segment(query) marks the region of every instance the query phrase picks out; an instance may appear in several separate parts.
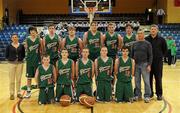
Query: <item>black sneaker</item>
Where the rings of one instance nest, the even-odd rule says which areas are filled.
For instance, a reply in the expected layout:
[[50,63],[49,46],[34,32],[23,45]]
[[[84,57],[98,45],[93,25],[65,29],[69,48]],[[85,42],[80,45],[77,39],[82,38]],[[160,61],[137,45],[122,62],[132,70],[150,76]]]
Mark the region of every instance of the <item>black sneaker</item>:
[[157,100],[160,101],[162,100],[162,96],[157,96]]

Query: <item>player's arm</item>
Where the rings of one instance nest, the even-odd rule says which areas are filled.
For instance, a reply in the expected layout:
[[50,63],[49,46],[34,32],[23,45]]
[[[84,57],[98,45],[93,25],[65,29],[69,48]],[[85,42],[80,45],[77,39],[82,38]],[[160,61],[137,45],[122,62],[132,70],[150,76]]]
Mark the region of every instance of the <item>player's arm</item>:
[[27,43],[27,39],[25,39],[24,43],[24,47],[27,51],[28,46]]
[[38,82],[39,84],[38,80],[39,72],[39,68],[37,68],[35,74],[35,80],[37,85],[39,85]]
[[40,39],[40,53],[42,56],[43,52],[43,47],[44,49],[43,45],[43,42],[41,38]]
[[76,67],[76,74],[75,78],[78,78],[79,71],[78,70],[78,60],[76,63],[75,69]]
[[71,66],[72,71],[71,76],[72,76],[72,80],[74,80],[75,75],[74,77],[75,74],[75,70],[74,61],[72,59],[72,68]]
[[98,75],[98,66],[97,59],[95,59],[95,65],[94,63],[95,67],[95,74],[97,78]]
[[79,38],[78,37],[78,42],[80,50],[80,54],[82,51],[83,47],[83,43],[81,39]]
[[112,58],[111,70],[110,71],[110,75],[112,75],[113,69],[113,60]]
[[58,77],[59,73],[58,65],[58,61],[56,61],[56,77]]
[[56,83],[57,77],[57,72],[55,67],[53,65],[53,79],[54,83]]
[[120,50],[122,48],[123,44],[123,39],[121,35],[119,33],[118,35],[118,50]]
[[92,79],[94,76],[94,69],[95,71],[94,63],[92,61]]
[[83,44],[85,48],[87,44],[87,40],[88,32],[85,32],[83,38]]
[[44,36],[42,40],[43,51],[45,54],[46,50],[45,43],[45,38]]
[[103,35],[102,33],[100,34],[101,46],[104,46],[105,44],[105,35]]
[[114,69],[114,79],[113,83],[115,86],[116,79],[117,81],[118,68],[119,63],[119,59],[118,58],[115,60]]
[[132,62],[132,76],[134,76],[135,70],[135,61],[132,59],[131,58]]
[[61,42],[61,50],[65,48],[64,45],[65,47],[65,43],[66,39],[64,37]]
[[61,49],[61,45],[62,39],[60,36],[58,39],[58,51],[59,53]]

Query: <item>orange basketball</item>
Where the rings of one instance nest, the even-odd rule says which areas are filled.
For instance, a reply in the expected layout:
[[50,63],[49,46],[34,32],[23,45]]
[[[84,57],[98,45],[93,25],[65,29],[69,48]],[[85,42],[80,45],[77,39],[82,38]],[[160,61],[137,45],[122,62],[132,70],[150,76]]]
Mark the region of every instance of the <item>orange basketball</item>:
[[84,99],[84,105],[87,107],[93,107],[95,103],[95,98],[93,97],[88,96],[88,97]]
[[79,102],[83,105],[84,105],[84,99],[88,97],[89,96],[85,94],[81,94],[79,98]]
[[60,100],[60,104],[65,107],[65,106],[69,106],[71,102],[71,97],[68,95],[65,95],[61,96]]

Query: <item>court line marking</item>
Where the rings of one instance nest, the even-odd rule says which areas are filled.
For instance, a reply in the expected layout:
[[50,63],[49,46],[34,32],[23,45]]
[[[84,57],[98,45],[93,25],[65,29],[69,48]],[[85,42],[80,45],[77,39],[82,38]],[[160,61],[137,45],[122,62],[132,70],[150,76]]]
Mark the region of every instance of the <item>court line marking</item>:
[[164,107],[161,109],[159,113],[163,113],[166,109],[168,105],[169,111],[168,109],[168,113],[172,113],[172,107],[170,103],[164,98],[163,99]]
[[[13,106],[12,111],[12,113],[16,113],[16,107],[20,100],[21,101],[23,99],[19,99]],[[26,94],[25,93],[25,92],[24,90],[22,95]]]

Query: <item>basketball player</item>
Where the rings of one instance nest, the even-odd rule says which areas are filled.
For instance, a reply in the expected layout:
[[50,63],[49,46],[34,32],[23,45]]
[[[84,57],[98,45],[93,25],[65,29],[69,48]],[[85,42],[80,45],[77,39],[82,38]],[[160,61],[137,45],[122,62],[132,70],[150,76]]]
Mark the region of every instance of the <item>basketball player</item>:
[[107,27],[108,30],[103,37],[102,40],[103,45],[105,45],[108,49],[108,56],[114,59],[114,61],[117,56],[117,52],[122,48],[123,42],[123,38],[119,34],[115,32],[115,23],[110,22],[108,25],[108,29]]
[[99,55],[100,51],[100,49],[102,42],[101,43],[103,35],[103,34],[97,30],[97,24],[96,22],[92,22],[90,25],[90,30],[84,33],[83,42],[84,42],[84,46],[88,48],[89,48],[89,54],[90,52],[89,57],[89,58],[94,61]]
[[116,85],[115,98],[116,102],[124,102],[122,101],[128,102],[132,102],[133,98],[133,90],[131,80],[132,80],[132,76],[134,76],[134,68],[135,64],[133,59],[132,59],[128,56],[129,52],[128,48],[127,46],[123,46],[122,49],[122,55],[121,57],[116,59],[114,68],[115,80],[115,81],[117,80],[116,84],[114,85]]
[[[136,40],[136,36],[137,35],[133,34],[133,26],[132,25],[128,23],[129,24],[126,24],[125,28],[126,34],[123,39],[123,41],[124,45],[128,47],[129,51],[131,53],[131,49],[133,44]],[[131,55],[130,53],[129,56],[130,55]]]
[[71,26],[69,28],[68,26],[68,31],[69,35],[65,38],[63,40],[61,46],[62,49],[66,48],[67,49],[69,54],[69,58],[73,60],[74,61],[75,61],[79,58],[79,54],[82,50],[83,46],[83,43],[81,39],[77,37],[76,38],[75,32],[76,34],[76,30],[75,27]]
[[43,44],[45,53],[49,54],[50,56],[50,63],[54,65],[55,65],[55,64],[58,59],[58,52],[60,41],[59,37],[58,36],[55,32],[55,26],[54,24],[50,24],[48,27],[49,34],[46,35],[43,39]]
[[68,58],[68,50],[66,49],[62,49],[61,53],[62,59],[59,59],[56,64],[58,76],[57,77],[56,95],[56,99],[55,97],[56,102],[59,102],[60,97],[63,95],[70,95],[68,96],[72,97],[72,88],[74,76],[74,64],[73,60]]
[[42,56],[42,65],[38,66],[37,70],[36,71],[35,77],[36,79],[36,83],[38,84],[39,90],[40,88],[38,102],[40,105],[43,104],[53,103],[54,101],[54,84],[56,81],[56,72],[55,67],[51,64],[50,63],[50,56],[46,54]]
[[29,28],[29,34],[30,34],[25,41],[25,47],[27,51],[26,62],[27,60],[26,69],[27,85],[27,92],[25,98],[29,98],[31,95],[31,90],[30,85],[31,87],[32,78],[34,78],[35,74],[35,72],[37,68],[40,63],[40,54],[42,51],[42,41],[38,35],[37,34],[37,28],[32,26],[32,27]]
[[77,101],[79,100],[79,96],[82,94],[87,94],[88,96],[92,96],[92,79],[94,75],[94,64],[92,60],[88,59],[89,54],[89,50],[88,48],[84,48],[82,51],[82,58],[79,59],[76,63],[76,76],[77,80],[76,85],[77,83],[76,87],[76,91]]
[[97,93],[96,97],[97,101],[109,102],[110,101],[112,97],[112,93],[111,82],[113,79],[112,75],[113,65],[113,59],[107,56],[108,52],[107,47],[103,46],[101,49],[100,53],[101,55],[96,59],[95,60],[95,65],[96,77]]

